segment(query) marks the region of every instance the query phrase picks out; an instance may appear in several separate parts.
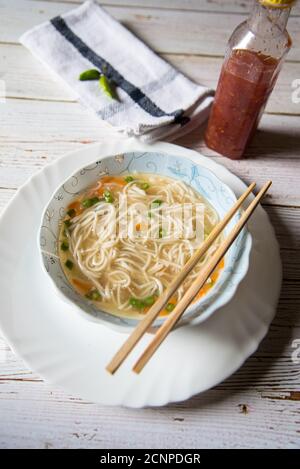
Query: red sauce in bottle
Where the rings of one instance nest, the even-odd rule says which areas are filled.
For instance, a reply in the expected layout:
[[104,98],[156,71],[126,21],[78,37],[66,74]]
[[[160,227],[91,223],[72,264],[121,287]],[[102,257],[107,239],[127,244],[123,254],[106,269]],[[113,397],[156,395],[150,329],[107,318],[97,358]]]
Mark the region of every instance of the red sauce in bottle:
[[278,59],[248,50],[237,49],[232,51],[229,57],[225,62],[222,69],[205,137],[206,145],[219,153],[234,159],[239,159],[243,154],[245,149],[256,129],[268,98],[273,88],[280,69]]

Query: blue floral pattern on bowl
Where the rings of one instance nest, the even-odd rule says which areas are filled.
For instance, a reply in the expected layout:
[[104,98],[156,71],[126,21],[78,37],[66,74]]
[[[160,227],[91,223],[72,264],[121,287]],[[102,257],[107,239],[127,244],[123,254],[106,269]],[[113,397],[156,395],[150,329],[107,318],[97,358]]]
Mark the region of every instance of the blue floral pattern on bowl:
[[[53,195],[44,212],[38,240],[44,266],[49,276],[64,299],[74,304],[84,313],[87,318],[103,321],[111,324],[131,327],[136,325],[137,319],[126,318],[100,311],[76,292],[67,280],[61,267],[57,252],[57,241],[59,226],[65,214],[65,208],[77,194],[92,184],[100,177],[107,174],[117,174],[137,172],[150,173],[155,173],[179,179],[190,185],[208,200],[222,218],[232,206],[236,200],[234,193],[210,171],[188,159],[164,153],[150,152],[128,152],[128,153],[106,157],[90,165],[79,170],[64,182]],[[225,266],[213,288],[203,297],[188,308],[183,317],[183,322],[192,320],[200,323],[207,318],[215,311],[230,300],[240,282],[248,271],[249,258],[252,242],[249,232],[244,228],[225,256]],[[231,230],[240,216],[239,212],[232,219],[225,230],[225,234]],[[159,317],[154,324],[156,326],[162,323],[163,319]]]

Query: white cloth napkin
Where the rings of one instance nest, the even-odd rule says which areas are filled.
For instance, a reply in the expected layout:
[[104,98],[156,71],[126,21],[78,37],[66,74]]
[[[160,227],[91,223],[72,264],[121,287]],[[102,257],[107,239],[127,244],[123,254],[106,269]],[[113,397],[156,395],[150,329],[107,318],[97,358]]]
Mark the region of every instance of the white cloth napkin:
[[[38,26],[25,33],[20,40],[41,62],[52,70],[70,86],[78,99],[84,104],[95,111],[99,117],[130,136],[141,136],[143,140],[151,141],[173,135],[176,137],[191,130],[207,118],[212,98],[212,90],[192,82],[162,59],[93,1],[87,1],[79,7]],[[118,101],[108,97],[99,86],[98,81],[79,81],[78,77],[84,70],[95,68],[102,72],[117,85]]]

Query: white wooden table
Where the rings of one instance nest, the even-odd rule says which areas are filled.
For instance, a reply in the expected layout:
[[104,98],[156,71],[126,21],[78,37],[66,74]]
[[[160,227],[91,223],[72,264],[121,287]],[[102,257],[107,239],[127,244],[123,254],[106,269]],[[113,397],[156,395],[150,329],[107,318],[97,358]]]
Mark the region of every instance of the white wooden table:
[[[200,151],[226,166],[246,182],[254,180],[260,183],[268,177],[273,180],[272,189],[264,204],[275,227],[280,244],[284,269],[284,281],[277,314],[268,334],[257,351],[236,374],[216,388],[186,402],[157,409],[134,410],[107,408],[77,399],[44,382],[29,370],[9,349],[4,340],[0,338],[0,447],[71,448],[86,447],[90,448],[137,447],[164,448],[241,447],[300,448],[300,353],[297,361],[296,340],[300,341],[300,222],[300,103],[292,103],[292,81],[300,77],[300,5],[297,5],[289,22],[289,28],[294,44],[270,101],[246,160],[234,162],[211,153],[205,148],[199,130],[177,142]],[[20,185],[30,176],[52,160],[67,152],[109,137],[101,122],[74,100],[67,88],[51,76],[18,42],[19,35],[29,28],[69,9],[80,0],[39,1],[33,0],[0,0],[0,79],[6,83],[6,102],[0,105],[0,209],[4,207]],[[105,8],[174,65],[196,81],[215,87],[226,42],[233,28],[245,18],[251,3],[245,0],[104,0]]]

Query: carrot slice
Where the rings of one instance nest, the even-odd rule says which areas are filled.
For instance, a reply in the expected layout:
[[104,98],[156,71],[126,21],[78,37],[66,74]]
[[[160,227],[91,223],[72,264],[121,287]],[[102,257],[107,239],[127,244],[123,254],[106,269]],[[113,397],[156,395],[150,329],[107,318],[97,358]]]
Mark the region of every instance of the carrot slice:
[[72,281],[73,285],[78,289],[81,294],[86,294],[91,290],[92,286],[92,284],[81,280],[79,279],[73,278]]
[[117,176],[105,176],[98,181],[103,184],[108,184],[110,183],[122,186],[124,186],[127,184],[123,177]]
[[100,179],[97,182],[95,186],[90,189],[88,196],[90,197],[96,195],[100,197],[102,197],[104,193],[105,190],[113,190],[115,185],[116,186],[123,187],[126,185],[126,182],[122,177],[118,176],[105,176]]

